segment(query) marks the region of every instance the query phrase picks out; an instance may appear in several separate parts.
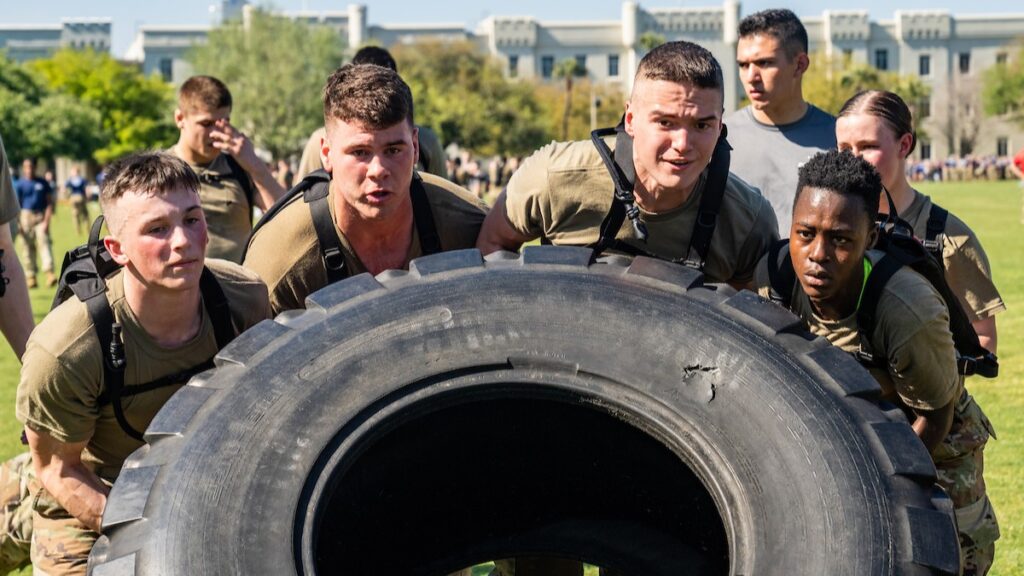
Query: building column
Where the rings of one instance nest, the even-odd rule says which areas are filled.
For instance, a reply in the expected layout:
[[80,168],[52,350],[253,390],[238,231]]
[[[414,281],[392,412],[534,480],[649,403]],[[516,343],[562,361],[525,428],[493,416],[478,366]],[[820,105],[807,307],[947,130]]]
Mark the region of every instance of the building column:
[[738,82],[738,68],[736,62],[736,53],[738,38],[738,29],[740,9],[740,2],[736,0],[724,0],[723,7],[723,25],[722,29],[723,41],[727,48],[728,56],[720,64],[722,68],[724,81],[724,109],[726,114],[736,110],[739,100],[739,95],[742,90]]
[[368,39],[366,36],[367,26],[366,20],[367,8],[365,5],[357,4],[350,4],[348,7],[348,43],[350,49],[356,50],[362,46]]
[[622,31],[622,45],[626,52],[625,65],[625,80],[623,84],[627,97],[631,93],[633,81],[638,65],[637,45],[639,34],[639,6],[635,0],[625,0],[622,5],[621,27]]

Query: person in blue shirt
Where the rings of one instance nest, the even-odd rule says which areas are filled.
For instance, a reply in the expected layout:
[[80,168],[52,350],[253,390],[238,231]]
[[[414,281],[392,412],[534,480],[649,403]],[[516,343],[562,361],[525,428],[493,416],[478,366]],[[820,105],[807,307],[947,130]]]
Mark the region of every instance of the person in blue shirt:
[[35,161],[27,157],[22,163],[21,177],[15,182],[15,189],[21,208],[19,220],[19,234],[23,241],[23,260],[26,270],[26,282],[31,289],[37,287],[37,252],[41,261],[42,271],[46,276],[46,284],[51,287],[56,285],[57,279],[54,273],[54,263],[49,228],[54,208],[53,188],[42,178],[35,176]]
[[78,167],[73,167],[69,178],[65,184],[65,189],[68,195],[72,212],[72,216],[75,224],[76,232],[81,236],[83,231],[88,232],[90,225],[90,217],[87,206],[87,197],[86,190],[88,182],[81,175]]

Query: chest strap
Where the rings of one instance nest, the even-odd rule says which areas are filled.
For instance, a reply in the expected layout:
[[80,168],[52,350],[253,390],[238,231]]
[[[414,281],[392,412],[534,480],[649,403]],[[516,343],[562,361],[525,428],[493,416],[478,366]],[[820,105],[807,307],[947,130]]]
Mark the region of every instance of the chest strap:
[[922,243],[926,249],[935,254],[940,262],[942,261],[942,245],[940,236],[944,233],[949,214],[947,210],[933,203],[930,210],[928,219],[926,223],[926,233]]

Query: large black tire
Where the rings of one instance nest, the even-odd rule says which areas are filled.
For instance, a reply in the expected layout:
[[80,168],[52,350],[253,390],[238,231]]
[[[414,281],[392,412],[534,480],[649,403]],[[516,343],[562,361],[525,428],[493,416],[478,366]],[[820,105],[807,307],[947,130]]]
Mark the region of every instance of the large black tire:
[[493,558],[532,554],[572,557],[630,574],[830,575],[955,574],[959,548],[948,500],[934,490],[934,467],[900,412],[879,409],[877,383],[848,355],[802,332],[796,317],[748,292],[703,285],[698,272],[646,258],[591,263],[589,250],[531,246],[520,256],[504,253],[483,260],[475,249],[416,259],[408,271],[358,276],[311,295],[307,311],[283,314],[246,332],[218,356],[218,368],[194,379],[167,403],[146,432],[148,444],[128,459],[110,497],[90,566],[94,576],[130,574],[440,574]]

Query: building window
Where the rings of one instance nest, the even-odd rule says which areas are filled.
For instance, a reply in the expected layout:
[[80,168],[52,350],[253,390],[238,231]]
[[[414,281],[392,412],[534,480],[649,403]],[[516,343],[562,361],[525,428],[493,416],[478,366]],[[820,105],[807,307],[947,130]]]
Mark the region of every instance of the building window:
[[918,112],[921,119],[931,117],[930,102],[930,97],[923,97],[919,102],[919,108]]
[[577,74],[583,74],[586,70],[586,55],[576,55],[575,58],[576,62]]
[[968,74],[970,71],[970,52],[963,52],[959,54],[959,70],[961,74]]
[[619,77],[619,55],[609,55],[608,60],[608,77]]
[[1005,64],[1007,63],[1008,57],[1007,53],[1003,52],[1000,52],[996,54],[996,64]]
[[931,146],[930,142],[921,142],[920,154],[922,160],[927,160],[931,159]]
[[173,62],[171,58],[161,58],[159,64],[160,73],[164,80],[168,82],[172,81],[173,73]]
[[508,61],[508,76],[515,79],[518,75],[518,55],[510,55]]
[[930,76],[930,55],[919,55],[919,76]]
[[884,71],[889,69],[888,64],[888,51],[885,49],[875,49],[875,66],[878,70],[882,70]]
[[842,50],[843,60],[846,62],[850,62],[852,59],[853,54],[853,50],[850,48],[845,48]]
[[1004,137],[997,138],[997,150],[996,155],[1001,157],[1009,155],[1009,147],[1008,138]]
[[961,138],[960,143],[960,155],[963,156],[968,155],[973,153],[973,144],[970,140],[965,138]]
[[543,78],[551,78],[553,73],[554,63],[554,56],[542,56],[541,61],[541,74]]

